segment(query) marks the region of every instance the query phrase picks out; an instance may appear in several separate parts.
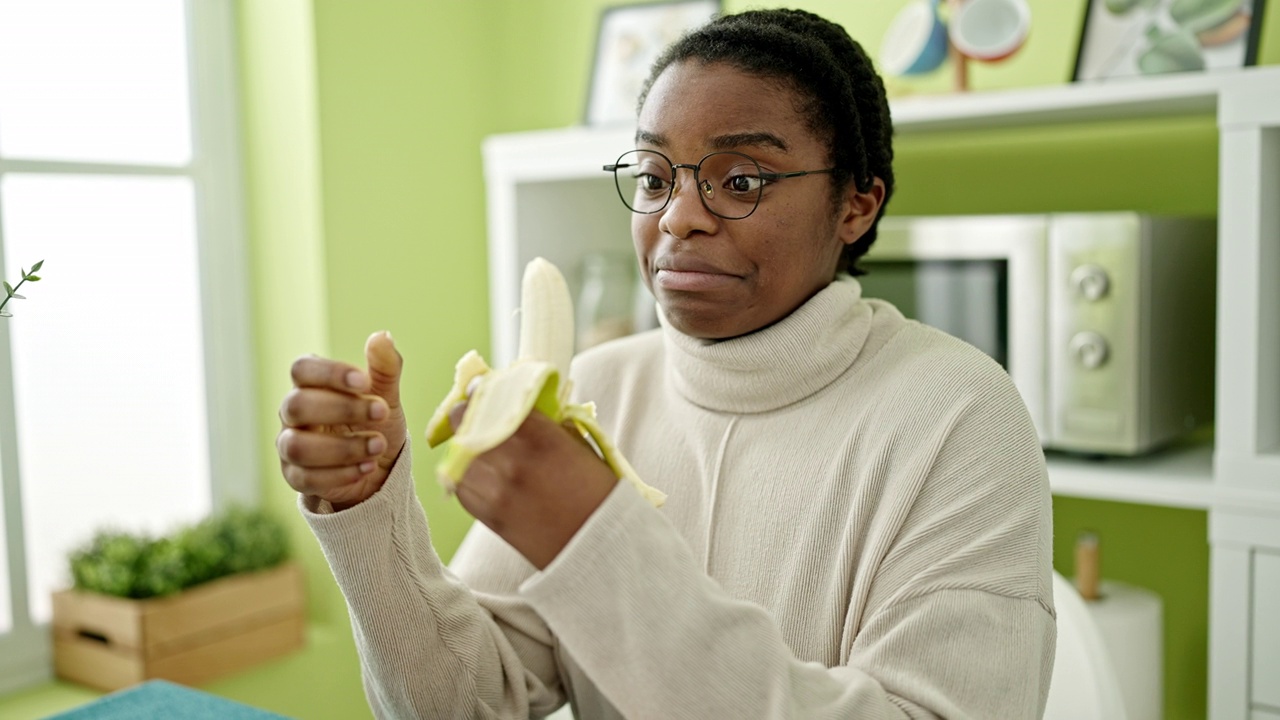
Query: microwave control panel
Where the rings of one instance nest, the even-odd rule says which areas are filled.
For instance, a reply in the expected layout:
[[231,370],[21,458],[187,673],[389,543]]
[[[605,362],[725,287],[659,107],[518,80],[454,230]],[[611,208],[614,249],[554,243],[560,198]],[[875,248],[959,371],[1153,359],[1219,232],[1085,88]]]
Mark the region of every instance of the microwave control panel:
[[1162,218],[1131,213],[1052,215],[1048,241],[1049,364],[1052,445],[1107,454],[1134,454],[1163,443],[1212,417],[1216,242],[1216,224],[1212,219]]

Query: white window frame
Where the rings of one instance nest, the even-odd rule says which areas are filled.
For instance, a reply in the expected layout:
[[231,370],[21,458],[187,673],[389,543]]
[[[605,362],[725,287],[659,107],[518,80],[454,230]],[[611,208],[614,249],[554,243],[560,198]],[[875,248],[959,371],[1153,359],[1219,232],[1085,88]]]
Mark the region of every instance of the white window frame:
[[[0,176],[5,172],[190,177],[196,200],[196,225],[201,291],[212,507],[215,511],[234,503],[256,505],[259,499],[256,410],[243,200],[234,0],[186,0],[193,157],[188,165],[172,166],[0,159]],[[33,624],[29,613],[10,338],[7,322],[0,319],[0,474],[13,621],[11,632],[0,634],[0,694],[52,678],[52,645],[49,626]],[[0,256],[0,277],[8,278],[19,268],[6,268]],[[43,274],[56,275],[56,261]]]

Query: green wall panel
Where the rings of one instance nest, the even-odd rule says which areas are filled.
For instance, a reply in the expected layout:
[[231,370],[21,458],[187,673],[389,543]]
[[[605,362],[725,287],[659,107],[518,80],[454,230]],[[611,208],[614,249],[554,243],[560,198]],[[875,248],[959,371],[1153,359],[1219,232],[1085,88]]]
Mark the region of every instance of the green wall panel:
[[493,131],[496,99],[502,92],[492,79],[503,57],[490,39],[492,14],[481,11],[486,3],[317,0],[315,29],[329,325],[333,356],[363,365],[363,343],[372,332],[389,329],[406,361],[401,388],[413,445],[415,474],[441,553],[449,558],[470,521],[455,502],[444,499],[433,470],[438,455],[428,449],[421,435],[435,405],[451,385],[454,361],[469,349],[488,350],[487,260],[480,141]]
[[1197,720],[1206,717],[1209,560],[1207,512],[1060,497],[1054,498],[1054,565],[1063,576],[1074,577],[1074,549],[1078,534],[1088,531],[1099,537],[1102,577],[1149,589],[1161,596],[1164,626],[1164,717],[1168,720]]

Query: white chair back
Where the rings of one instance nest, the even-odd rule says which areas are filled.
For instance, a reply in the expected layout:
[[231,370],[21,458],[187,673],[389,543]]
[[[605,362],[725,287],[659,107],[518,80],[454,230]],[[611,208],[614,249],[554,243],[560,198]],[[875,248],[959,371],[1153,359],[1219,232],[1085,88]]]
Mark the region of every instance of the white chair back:
[[1044,720],[1078,720],[1084,718],[1095,720],[1127,720],[1122,691],[1101,634],[1084,601],[1071,583],[1055,571],[1053,575],[1054,599],[1057,615],[1057,641],[1054,667]]

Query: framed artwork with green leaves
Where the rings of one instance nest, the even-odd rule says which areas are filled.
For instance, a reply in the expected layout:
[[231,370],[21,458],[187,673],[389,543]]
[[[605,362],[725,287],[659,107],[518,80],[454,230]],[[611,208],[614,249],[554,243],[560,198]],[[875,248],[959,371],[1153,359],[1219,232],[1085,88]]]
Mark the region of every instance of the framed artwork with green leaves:
[[1088,0],[1073,80],[1085,82],[1186,72],[1201,72],[1238,68],[1255,64],[1265,0]]

